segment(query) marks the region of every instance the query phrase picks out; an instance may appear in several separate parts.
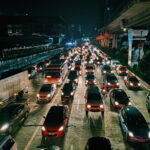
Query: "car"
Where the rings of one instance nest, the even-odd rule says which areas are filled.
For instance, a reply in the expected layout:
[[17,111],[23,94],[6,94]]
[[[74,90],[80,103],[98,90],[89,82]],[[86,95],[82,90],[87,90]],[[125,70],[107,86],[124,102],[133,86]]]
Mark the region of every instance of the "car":
[[39,103],[43,102],[47,102],[51,101],[56,91],[56,85],[54,84],[43,84],[38,94],[37,95],[37,102]]
[[0,134],[0,150],[17,150],[17,146],[16,142],[12,137],[11,135],[4,134]]
[[121,65],[119,65],[116,70],[117,74],[120,75],[127,75],[128,73],[128,71],[126,67]]
[[85,95],[85,102],[86,100],[85,104],[85,108],[86,114],[87,116],[89,111],[94,112],[101,112],[102,116],[104,115],[104,106],[101,94],[99,88],[95,85],[91,85],[87,87]]
[[45,120],[42,127],[42,136],[45,137],[61,137],[65,134],[66,126],[67,128],[68,116],[68,107],[64,105],[60,106],[52,106],[49,110],[46,117],[45,118],[44,116]]
[[14,133],[23,122],[23,121],[27,119],[28,115],[29,115],[30,109],[28,105],[29,104],[13,103],[15,104],[10,104],[0,110],[0,133],[7,133],[5,134],[9,133],[10,134]]
[[103,65],[102,69],[101,70],[102,75],[105,75],[113,72],[110,66],[108,65]]
[[132,89],[140,89],[141,88],[141,84],[138,79],[134,76],[133,76],[127,75],[129,76],[124,77],[124,82],[127,87],[127,88]]
[[85,82],[86,85],[92,84],[96,84],[96,79],[93,73],[89,73],[86,75]]
[[76,67],[75,70],[76,71],[78,76],[82,75],[81,74],[81,68],[80,67]]
[[28,78],[30,79],[34,77],[35,76],[37,72],[35,68],[36,67],[31,67],[27,69],[28,73]]
[[108,89],[115,88],[119,88],[119,84],[118,80],[115,75],[111,73],[112,74],[106,74],[103,78],[103,82],[106,86]]
[[94,72],[95,68],[94,65],[86,65],[86,69],[85,67],[86,72]]
[[38,63],[36,67],[36,71],[43,71],[45,68],[45,63],[43,62],[39,62],[41,63]]
[[147,95],[146,100],[146,105],[147,107],[149,113],[150,111],[150,91]]
[[116,69],[120,64],[121,63],[117,60],[113,60],[115,59],[111,60],[111,64],[110,64],[112,68],[112,69]]
[[148,124],[145,119],[141,112],[135,107],[133,106],[125,106],[127,107],[122,107],[120,111],[119,118],[120,124],[126,140],[129,142],[138,143],[149,143],[150,141],[150,130],[148,126]]
[[73,82],[77,84],[78,84],[78,78],[77,71],[73,70],[72,69],[69,73],[67,81],[69,82]]
[[123,89],[112,89],[110,92],[109,96],[110,98],[110,106],[112,110],[112,108],[115,109],[119,109],[125,106],[131,106],[132,105],[129,99],[129,98],[126,93]]
[[109,139],[105,137],[92,137],[90,138],[89,138],[86,144],[85,149],[86,150],[112,150],[112,147]]
[[62,89],[61,97],[62,101],[65,99],[73,99],[75,92],[76,87],[74,82],[68,82],[70,83],[65,83]]

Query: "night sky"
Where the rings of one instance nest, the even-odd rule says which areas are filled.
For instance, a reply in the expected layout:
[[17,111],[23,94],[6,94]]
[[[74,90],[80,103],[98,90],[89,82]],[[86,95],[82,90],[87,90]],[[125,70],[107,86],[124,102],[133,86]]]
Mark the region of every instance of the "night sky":
[[63,16],[69,24],[81,24],[82,28],[82,32],[87,33],[92,33],[95,27],[100,26],[102,26],[103,22],[103,16],[104,4],[104,0],[6,0],[1,2],[0,7],[1,10],[6,12],[9,11],[12,13],[16,13],[15,12],[19,13],[23,13],[27,12],[29,15],[38,16]]

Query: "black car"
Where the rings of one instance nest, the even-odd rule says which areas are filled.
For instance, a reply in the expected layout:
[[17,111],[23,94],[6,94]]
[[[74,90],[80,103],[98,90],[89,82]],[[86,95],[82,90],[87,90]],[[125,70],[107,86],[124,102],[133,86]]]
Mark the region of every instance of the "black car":
[[86,114],[87,116],[89,111],[96,112],[101,112],[103,117],[104,113],[104,106],[101,94],[99,88],[95,85],[90,85],[89,87],[88,85],[85,95],[85,102],[86,100],[85,104],[85,108]]
[[28,71],[28,77],[29,79],[33,78],[36,74],[37,72],[35,68],[36,67],[31,67],[27,69]]
[[45,68],[45,63],[43,62],[41,62],[37,64],[36,71],[43,71]]
[[105,137],[93,137],[89,139],[88,139],[87,143],[85,147],[85,150],[112,150],[112,147],[109,139]]
[[74,81],[73,82],[77,84],[78,84],[78,78],[77,71],[73,70],[71,70],[68,76],[68,82]]
[[42,135],[46,137],[60,137],[64,135],[65,133],[66,128],[68,120],[68,107],[64,105],[60,106],[52,106],[48,112],[43,125],[42,128]]
[[68,98],[73,99],[75,93],[75,89],[76,87],[74,82],[68,82],[70,83],[65,83],[62,90],[61,97],[62,100],[66,99],[70,99]]
[[119,88],[119,84],[118,80],[115,75],[111,73],[112,74],[106,74],[108,75],[104,76],[103,82],[106,86],[108,89],[115,88]]
[[96,84],[96,79],[93,73],[88,73],[86,77],[85,83],[86,82],[85,84],[87,85],[92,84]]
[[150,130],[148,126],[148,124],[145,119],[143,115],[141,113],[136,107],[130,106],[125,106],[127,107],[122,107],[119,115],[120,124],[122,128],[124,134],[127,141],[141,143],[146,143],[150,142]]
[[112,70],[110,66],[108,65],[103,65],[102,69],[101,70],[102,75],[108,74],[113,72],[112,71]]
[[128,96],[127,95],[123,89],[112,89],[109,95],[110,97],[110,107],[115,109],[119,109],[125,106],[130,106],[131,104],[131,103]]
[[28,116],[30,110],[28,105],[26,104],[10,104],[4,108],[3,107],[0,111],[0,133],[8,133],[10,134],[17,130],[18,128]]
[[149,113],[150,111],[150,91],[147,95],[146,100],[146,105],[147,107]]

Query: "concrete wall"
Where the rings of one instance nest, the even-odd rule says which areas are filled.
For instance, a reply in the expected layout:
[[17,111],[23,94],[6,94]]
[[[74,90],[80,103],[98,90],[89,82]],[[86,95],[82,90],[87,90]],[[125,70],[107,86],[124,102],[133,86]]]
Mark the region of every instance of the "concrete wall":
[[11,97],[15,95],[15,93],[21,92],[19,91],[26,89],[24,88],[28,87],[29,81],[28,76],[28,72],[26,71],[19,73],[15,75],[9,77],[2,80],[0,80],[0,101],[3,101],[10,98]]

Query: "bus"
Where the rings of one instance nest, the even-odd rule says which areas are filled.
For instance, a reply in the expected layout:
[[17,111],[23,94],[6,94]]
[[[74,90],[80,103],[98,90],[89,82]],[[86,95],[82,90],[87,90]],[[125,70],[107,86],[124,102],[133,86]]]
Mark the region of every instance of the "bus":
[[68,62],[66,60],[60,59],[56,59],[58,60],[53,60],[50,65],[49,64],[46,68],[45,78],[44,82],[47,83],[51,83],[52,85],[52,83],[57,85],[61,85],[65,79],[66,75],[67,77],[68,71]]

